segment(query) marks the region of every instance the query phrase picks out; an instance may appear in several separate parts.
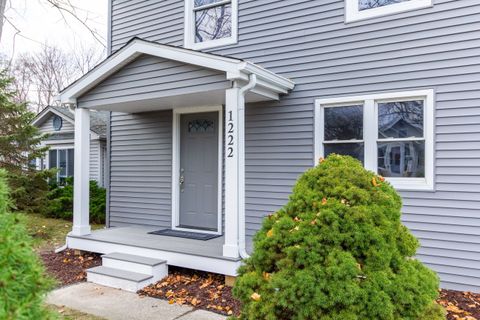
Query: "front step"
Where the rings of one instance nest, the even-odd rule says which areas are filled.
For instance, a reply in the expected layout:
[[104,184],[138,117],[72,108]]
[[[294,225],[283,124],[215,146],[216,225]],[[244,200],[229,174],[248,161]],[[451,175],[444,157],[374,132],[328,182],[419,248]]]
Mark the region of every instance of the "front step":
[[122,289],[128,291],[135,292],[147,286],[160,280],[168,275],[168,267],[165,261],[141,256],[119,253],[112,253],[102,256],[102,266],[87,270],[87,281],[111,287]]

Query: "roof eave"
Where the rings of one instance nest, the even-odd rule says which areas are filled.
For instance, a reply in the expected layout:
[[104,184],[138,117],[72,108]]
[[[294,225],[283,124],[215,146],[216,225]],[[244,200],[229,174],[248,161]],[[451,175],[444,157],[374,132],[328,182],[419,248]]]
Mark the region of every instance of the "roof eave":
[[141,55],[145,54],[194,65],[225,72],[227,80],[248,80],[249,74],[256,74],[260,85],[266,89],[271,90],[276,94],[284,94],[293,89],[294,83],[290,80],[276,74],[250,62],[246,62],[242,60],[205,53],[146,41],[137,38],[133,40],[121,49],[109,57],[88,73],[71,85],[62,91],[58,96],[58,101],[63,104],[76,104],[78,98],[117,71]]

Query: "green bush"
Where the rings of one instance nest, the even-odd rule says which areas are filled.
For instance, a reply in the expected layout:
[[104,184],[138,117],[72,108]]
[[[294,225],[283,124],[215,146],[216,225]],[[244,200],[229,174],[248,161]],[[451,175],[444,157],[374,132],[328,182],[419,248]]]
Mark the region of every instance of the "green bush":
[[8,192],[6,185],[6,172],[0,169],[0,288],[0,319],[9,319],[13,320],[28,319],[49,319],[53,316],[43,307],[43,298],[53,284],[51,280],[47,279],[44,275],[44,269],[37,256],[31,246],[31,241],[25,228],[15,215],[7,212],[9,207]]
[[316,167],[307,171],[297,182],[289,201],[282,209],[266,218],[261,229],[254,238],[254,250],[251,256],[240,269],[233,294],[242,301],[241,319],[322,319],[326,320],[381,319],[399,319],[422,320],[445,319],[442,309],[433,303],[438,294],[439,281],[434,273],[413,257],[419,244],[417,240],[401,222],[401,199],[392,187],[380,177],[364,169],[360,162],[350,157],[331,155]]
[[[48,205],[46,211],[46,216],[54,218],[59,218],[67,220],[71,220],[73,217],[73,178],[67,178],[62,185],[56,184],[51,184],[50,192],[48,194]],[[95,223],[105,223],[106,201],[106,190],[103,188],[98,186],[97,182],[92,180],[90,183],[90,222]]]

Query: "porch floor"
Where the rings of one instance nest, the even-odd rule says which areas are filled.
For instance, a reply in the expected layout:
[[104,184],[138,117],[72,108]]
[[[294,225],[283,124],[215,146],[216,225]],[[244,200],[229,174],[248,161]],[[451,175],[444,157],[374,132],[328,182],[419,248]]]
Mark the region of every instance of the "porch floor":
[[67,237],[67,244],[69,248],[106,254],[117,252],[143,256],[166,260],[168,265],[171,265],[218,273],[228,275],[234,275],[241,262],[241,258],[231,258],[223,256],[223,252],[224,236],[206,241],[150,234],[148,232],[159,230],[159,227],[118,227],[92,231],[90,235],[78,236],[69,234]]

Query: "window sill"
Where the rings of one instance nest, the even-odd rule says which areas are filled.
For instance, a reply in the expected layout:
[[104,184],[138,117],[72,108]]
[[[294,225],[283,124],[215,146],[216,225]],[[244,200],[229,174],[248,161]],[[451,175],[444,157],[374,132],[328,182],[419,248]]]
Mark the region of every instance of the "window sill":
[[233,38],[225,38],[223,39],[211,40],[203,42],[197,43],[185,43],[185,48],[195,50],[209,49],[210,48],[219,47],[233,44],[237,44],[237,39]]
[[347,2],[347,8],[345,16],[345,23],[349,23],[366,20],[379,17],[402,13],[410,11],[433,7],[432,0],[417,0],[413,1],[403,2],[386,6],[359,11],[357,8],[353,8],[353,5],[349,2]]
[[434,186],[433,181],[428,181],[424,178],[385,178],[396,190],[401,191],[434,191]]

